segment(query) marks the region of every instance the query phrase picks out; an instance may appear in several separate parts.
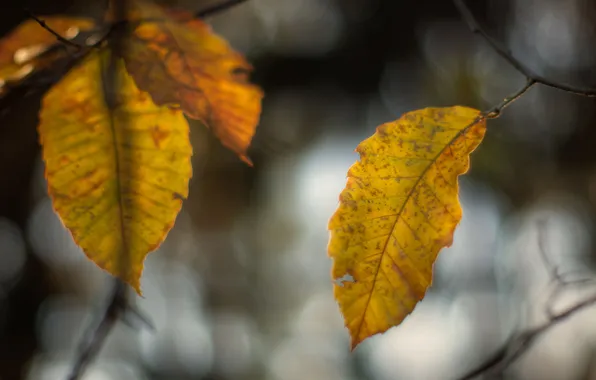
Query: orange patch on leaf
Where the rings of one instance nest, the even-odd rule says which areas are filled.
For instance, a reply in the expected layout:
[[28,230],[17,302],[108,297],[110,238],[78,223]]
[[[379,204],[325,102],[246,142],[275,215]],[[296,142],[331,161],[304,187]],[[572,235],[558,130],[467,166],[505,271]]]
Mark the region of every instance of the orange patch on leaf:
[[157,105],[178,105],[188,117],[200,121],[213,131],[223,145],[235,152],[244,161],[251,165],[247,152],[259,121],[263,93],[260,88],[248,82],[248,74],[252,69],[249,63],[238,53],[231,49],[225,40],[213,33],[203,21],[192,19],[192,14],[183,12],[172,13],[140,0],[133,1],[129,17],[132,20],[149,20],[140,23],[129,36],[124,56],[127,68],[140,89],[149,93]]
[[159,125],[155,125],[151,130],[151,134],[155,147],[160,148],[162,144],[163,141],[168,137],[170,133],[169,131],[165,129],[161,129]]

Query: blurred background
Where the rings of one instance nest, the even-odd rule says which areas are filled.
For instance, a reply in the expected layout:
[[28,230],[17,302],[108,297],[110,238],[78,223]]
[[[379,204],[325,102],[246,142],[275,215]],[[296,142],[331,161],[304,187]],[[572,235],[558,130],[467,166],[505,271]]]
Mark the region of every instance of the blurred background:
[[[471,172],[460,180],[464,216],[452,247],[442,251],[436,264],[434,283],[428,294],[401,326],[368,340],[349,353],[349,337],[333,297],[327,248],[327,221],[336,208],[349,166],[358,158],[353,149],[380,124],[398,118],[403,112],[428,106],[467,105],[485,110],[522,86],[525,79],[468,30],[449,0],[251,0],[207,20],[256,66],[253,79],[265,90],[262,118],[250,152],[255,168],[247,167],[198,124],[192,126],[194,172],[190,196],[165,244],[147,259],[138,307],[153,320],[155,332],[118,325],[84,380],[134,379],[287,380],[401,380],[454,379],[489,356],[512,332],[545,320],[544,308],[552,288],[544,255],[566,276],[592,279],[596,252],[594,241],[596,206],[596,101],[538,86],[508,108],[499,119],[490,121],[485,141],[472,156]],[[46,190],[36,131],[39,96],[17,96],[1,104],[0,131],[0,379],[63,380],[82,335],[103,307],[111,284],[108,277],[85,258],[53,212]],[[585,86],[596,85],[596,2],[589,0],[473,0],[470,6],[481,22],[523,62],[548,78]],[[553,328],[504,374],[484,379],[596,379],[596,309],[587,309]],[[37,14],[98,15],[104,1],[23,0],[0,12],[0,29],[5,35],[26,17],[20,5]],[[557,305],[565,307],[596,290],[589,282],[561,293]],[[179,6],[198,10],[223,0],[177,1]]]

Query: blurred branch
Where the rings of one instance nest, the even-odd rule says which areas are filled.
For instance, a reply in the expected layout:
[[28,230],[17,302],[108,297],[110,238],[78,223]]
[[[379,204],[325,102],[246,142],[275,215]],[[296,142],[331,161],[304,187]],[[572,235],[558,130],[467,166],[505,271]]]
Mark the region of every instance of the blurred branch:
[[545,312],[550,319],[557,314],[553,311],[553,306],[560,294],[571,286],[594,283],[596,279],[592,277],[588,277],[573,279],[567,279],[560,273],[559,269],[552,261],[549,257],[546,247],[544,243],[546,238],[547,220],[545,219],[538,220],[538,251],[543,262],[549,274],[551,281],[551,285],[555,285],[549,296],[545,310]]
[[480,365],[467,373],[458,379],[463,380],[470,380],[482,375],[490,373],[501,373],[510,365],[529,350],[538,338],[539,338],[552,327],[575,314],[577,312],[595,304],[596,304],[596,294],[561,312],[551,316],[548,321],[540,325],[517,334],[508,339],[502,347],[488,359]]
[[562,284],[565,282],[559,272],[559,268],[552,262],[547,252],[545,245],[547,224],[547,219],[540,219],[537,226],[538,232],[537,241],[538,247],[538,251],[543,262],[548,272],[551,279],[557,284]]
[[228,9],[236,5],[238,5],[245,2],[249,0],[228,0],[218,4],[214,5],[197,12],[195,15],[196,18],[202,18],[207,17]]
[[87,338],[82,341],[78,350],[75,362],[68,377],[68,380],[75,380],[80,379],[89,363],[96,357],[104,343],[109,333],[126,309],[128,304],[127,291],[127,286],[116,278],[113,291],[110,297],[109,303],[101,317],[97,326],[88,333]]
[[558,268],[548,256],[544,243],[545,237],[546,223],[545,219],[538,222],[538,248],[541,259],[552,281],[555,282],[555,289],[549,297],[547,304],[547,313],[548,319],[539,325],[525,330],[513,335],[492,355],[481,364],[469,371],[464,375],[458,378],[458,380],[471,380],[481,375],[494,374],[500,374],[508,368],[514,361],[518,359],[528,351],[539,338],[558,323],[564,321],[578,312],[590,306],[596,305],[596,294],[589,297],[584,300],[557,313],[552,310],[551,306],[561,292],[570,285],[589,282],[594,280],[592,278],[573,281],[565,280],[560,273]]
[[[61,56],[53,61],[52,64],[39,68],[34,68],[33,72],[23,78],[12,80],[8,77],[0,86],[0,113],[6,112],[7,105],[11,104],[15,97],[20,97],[23,93],[26,96],[37,93],[43,93],[56,83],[73,67],[89,53],[93,48],[99,48],[114,28],[114,25],[108,25],[107,28],[96,29],[87,31],[81,31],[76,37],[71,40],[66,39],[31,12],[24,10],[26,14],[43,28],[56,37],[56,42],[51,45],[36,57],[37,58],[52,54],[65,47],[75,47],[75,50]],[[86,44],[89,38],[93,38],[95,42],[91,44]],[[99,34],[100,37],[95,37]]]
[[482,28],[477,20],[463,0],[453,0],[456,7],[464,20],[472,32],[483,37],[492,48],[503,58],[510,63],[513,67],[527,78],[527,79],[543,85],[571,93],[578,95],[590,97],[596,97],[596,88],[583,88],[553,81],[537,74],[512,55],[510,51],[494,38],[483,28]]
[[[83,375],[88,365],[95,359],[105,342],[109,334],[117,322],[120,320],[131,326],[138,325],[138,321],[144,326],[153,330],[154,328],[150,321],[130,304],[128,296],[129,291],[128,286],[118,279],[114,279],[114,286],[108,301],[108,305],[100,316],[97,326],[89,330],[85,339],[81,341],[74,364],[68,376],[67,380],[77,380]],[[135,317],[136,321],[131,320],[130,316]]]

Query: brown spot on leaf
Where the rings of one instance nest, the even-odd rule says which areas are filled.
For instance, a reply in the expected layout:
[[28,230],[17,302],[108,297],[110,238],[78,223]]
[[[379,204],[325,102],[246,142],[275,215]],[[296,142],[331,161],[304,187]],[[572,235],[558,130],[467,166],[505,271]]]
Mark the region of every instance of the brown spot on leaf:
[[161,129],[159,125],[155,125],[151,130],[151,133],[152,137],[155,147],[160,148],[162,147],[162,143],[167,139],[170,133],[169,131],[162,129]]

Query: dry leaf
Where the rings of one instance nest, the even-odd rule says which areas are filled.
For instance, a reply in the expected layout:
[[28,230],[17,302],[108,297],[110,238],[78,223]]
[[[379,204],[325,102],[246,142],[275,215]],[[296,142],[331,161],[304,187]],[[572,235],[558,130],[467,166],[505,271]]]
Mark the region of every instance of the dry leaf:
[[103,269],[127,282],[140,293],[140,279],[146,255],[160,245],[173,225],[183,201],[188,196],[188,183],[192,174],[191,163],[192,148],[190,144],[188,124],[181,111],[155,105],[148,94],[139,90],[132,79],[126,72],[123,61],[118,67],[118,102],[112,112],[106,105],[101,74],[109,58],[109,52],[91,52],[81,64],[73,69],[44,96],[40,116],[39,134],[43,150],[49,193],[56,211],[76,242],[91,260]]
[[225,40],[214,34],[206,24],[199,20],[192,19],[190,14],[180,13],[167,13],[160,8],[137,0],[130,14],[130,20],[142,20],[131,33],[126,47],[125,58],[127,68],[135,80],[139,88],[149,92],[157,105],[178,104],[188,117],[199,120],[209,127],[225,146],[237,153],[247,163],[252,164],[246,153],[256,129],[261,109],[262,91],[256,86],[249,83],[247,77],[252,68],[240,54],[232,50]]
[[341,194],[339,207],[328,223],[331,233],[328,251],[334,261],[332,276],[336,281],[334,292],[351,335],[352,349],[366,338],[400,324],[423,297],[432,280],[432,268],[440,248],[451,245],[454,231],[462,216],[461,207],[458,200],[458,176],[468,171],[470,154],[482,140],[485,130],[485,119],[478,121],[479,111],[457,106],[449,108],[428,108],[404,114],[399,120],[379,126],[374,135],[360,144],[357,149],[361,160],[350,168],[346,187]]

